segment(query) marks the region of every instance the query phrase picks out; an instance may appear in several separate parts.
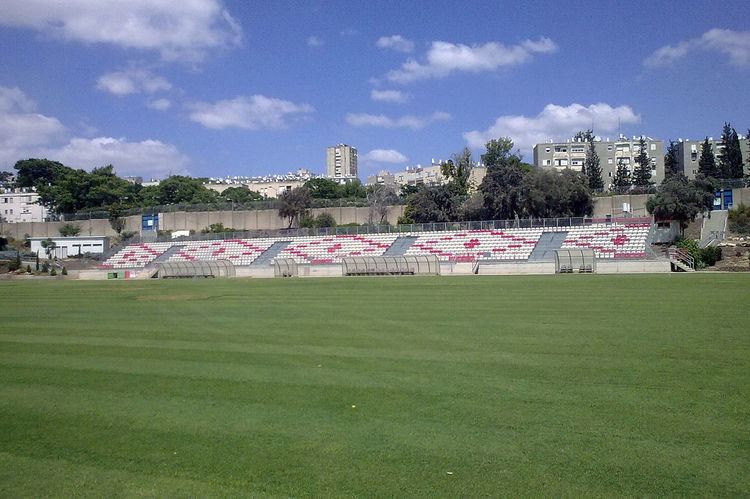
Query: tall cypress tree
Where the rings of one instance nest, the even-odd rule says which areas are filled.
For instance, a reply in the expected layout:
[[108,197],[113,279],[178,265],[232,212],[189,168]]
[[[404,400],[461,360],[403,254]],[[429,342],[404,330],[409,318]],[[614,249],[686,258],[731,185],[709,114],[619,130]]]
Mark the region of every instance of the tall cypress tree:
[[746,161],[748,165],[748,171],[750,171],[750,127],[747,132],[746,139],[747,139],[748,147],[748,154],[747,161]]
[[738,134],[734,128],[732,128],[728,144],[725,150],[727,158],[729,178],[736,179],[741,179],[744,175],[741,147]]
[[635,159],[636,165],[633,172],[632,182],[634,186],[643,187],[649,186],[651,183],[651,166],[648,153],[647,152],[647,143],[642,135],[639,140],[639,152]]
[[671,140],[670,141],[664,159],[665,176],[665,180],[672,177],[680,174],[678,160],[678,144]]
[[630,173],[627,166],[624,163],[622,159],[619,159],[617,168],[615,176],[613,180],[612,186],[612,190],[616,193],[621,194],[625,193],[629,190],[632,185]]
[[698,173],[705,177],[710,177],[717,178],[719,174],[711,144],[709,141],[708,137],[706,137],[703,144],[701,154],[699,160],[699,168]]
[[603,188],[602,170],[599,157],[595,149],[594,136],[589,134],[588,146],[584,163],[584,173],[588,180],[588,184],[589,188],[595,191],[601,191]]

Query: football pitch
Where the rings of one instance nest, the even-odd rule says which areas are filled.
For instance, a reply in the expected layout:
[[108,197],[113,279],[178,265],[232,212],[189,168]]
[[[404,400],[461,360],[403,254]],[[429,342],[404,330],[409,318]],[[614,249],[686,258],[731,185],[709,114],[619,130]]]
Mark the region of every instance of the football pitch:
[[350,496],[409,497],[688,495],[701,496],[747,496],[750,487],[750,274],[696,274],[673,275],[290,279],[273,280],[1,282],[0,291],[0,496]]

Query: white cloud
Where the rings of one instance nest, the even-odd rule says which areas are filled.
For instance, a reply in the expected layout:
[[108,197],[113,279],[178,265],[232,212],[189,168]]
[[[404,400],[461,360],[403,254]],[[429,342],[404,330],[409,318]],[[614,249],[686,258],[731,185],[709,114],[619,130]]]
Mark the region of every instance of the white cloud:
[[414,43],[400,35],[393,35],[389,36],[384,36],[379,38],[376,42],[376,46],[380,48],[390,49],[399,52],[408,53],[414,51]]
[[150,93],[169,90],[173,87],[166,79],[151,72],[145,69],[130,68],[126,70],[107,73],[99,77],[97,81],[97,89],[111,93],[120,96],[143,92]]
[[543,37],[536,41],[526,40],[517,45],[507,46],[497,42],[491,42],[481,45],[471,45],[457,44],[441,41],[433,41],[426,55],[424,63],[411,59],[402,64],[401,68],[386,73],[386,79],[396,83],[409,83],[420,79],[441,78],[458,71],[473,72],[494,71],[501,67],[518,65],[529,61],[536,53],[551,53],[557,51],[557,46],[552,40]]
[[401,91],[397,90],[382,90],[372,89],[370,95],[371,99],[375,101],[401,103],[405,102],[409,99],[409,95]]
[[656,50],[644,60],[644,65],[648,67],[659,67],[669,65],[685,57],[690,53],[696,51],[704,51],[720,53],[728,57],[730,63],[736,66],[750,66],[750,31],[736,31],[725,29],[711,29],[700,37],[679,42],[674,45],[666,45]]
[[324,45],[324,41],[317,36],[311,36],[307,38],[306,42],[308,46],[313,47],[319,47]]
[[17,88],[0,87],[0,164],[9,165],[22,158],[24,152],[62,137],[67,129],[55,118],[35,113],[36,104]]
[[171,101],[165,98],[160,98],[148,102],[147,105],[148,108],[161,111],[164,111],[170,108],[172,104]]
[[74,0],[70,1],[50,0],[4,0],[0,15],[0,25],[29,28],[67,40],[89,43],[104,43],[130,49],[151,50],[158,51],[165,60],[176,60],[197,61],[204,58],[208,50],[240,44],[242,31],[238,23],[233,19],[220,0],[193,0],[176,2],[172,0]]
[[404,163],[408,161],[407,157],[398,151],[393,149],[373,149],[359,159],[367,163],[388,163],[395,164]]
[[450,114],[441,111],[437,111],[427,116],[421,116],[407,115],[397,118],[393,118],[383,115],[375,115],[364,113],[350,113],[346,115],[345,119],[348,124],[355,126],[367,126],[387,128],[410,128],[415,130],[423,128],[432,123],[451,120]]
[[154,140],[146,140],[138,142],[130,142],[123,138],[100,137],[92,138],[70,137],[67,129],[58,119],[33,112],[37,109],[35,103],[18,88],[0,87],[0,165],[4,168],[12,165],[18,160],[33,157],[46,157],[80,168],[90,168],[112,163],[119,174],[141,174],[145,176],[157,176],[173,171],[183,171],[190,160],[173,145]]
[[189,106],[191,108],[190,119],[208,128],[219,129],[234,127],[254,130],[263,129],[279,129],[286,128],[290,119],[300,118],[315,111],[313,107],[307,104],[297,104],[289,101],[258,95],[248,97],[240,96],[230,100],[222,100],[212,104],[201,102],[195,103]]
[[155,177],[164,176],[170,173],[184,173],[189,159],[173,145],[156,140],[146,140],[138,142],[129,142],[125,138],[97,137],[92,139],[82,138],[73,138],[66,144],[60,147],[50,148],[43,151],[44,157],[52,158],[65,164],[75,167],[89,168],[112,164],[119,175],[141,175],[149,177]]
[[470,131],[463,134],[470,147],[481,148],[490,140],[502,137],[510,137],[518,148],[527,153],[537,144],[547,140],[568,138],[580,130],[588,129],[592,127],[597,134],[616,131],[619,124],[634,124],[640,122],[640,115],[636,114],[631,107],[625,105],[616,107],[603,103],[599,103],[586,106],[575,103],[568,106],[549,104],[538,115],[531,117],[520,115],[506,115],[498,117],[494,124],[484,131]]

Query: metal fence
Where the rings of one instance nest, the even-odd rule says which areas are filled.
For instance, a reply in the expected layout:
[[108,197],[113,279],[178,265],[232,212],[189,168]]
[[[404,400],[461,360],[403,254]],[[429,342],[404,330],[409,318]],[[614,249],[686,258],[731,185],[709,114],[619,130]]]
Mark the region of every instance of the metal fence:
[[[138,207],[125,210],[121,213],[124,217],[137,215],[148,214],[182,212],[244,211],[261,210],[278,210],[281,205],[280,199],[263,199],[265,200],[252,201],[244,203],[228,202],[221,202],[202,204],[172,204],[147,207]],[[320,199],[314,198],[309,208],[334,208],[357,207],[370,207],[366,198]],[[109,213],[105,210],[87,210],[74,213],[67,213],[49,216],[56,218],[60,221],[68,221],[98,219],[109,219]],[[399,205],[406,202],[397,198],[392,204]]]

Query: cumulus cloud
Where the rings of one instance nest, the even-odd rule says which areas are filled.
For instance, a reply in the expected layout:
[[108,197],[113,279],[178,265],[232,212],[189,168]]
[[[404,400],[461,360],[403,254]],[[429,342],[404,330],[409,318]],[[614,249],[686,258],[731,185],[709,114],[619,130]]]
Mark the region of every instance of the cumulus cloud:
[[398,164],[407,162],[408,158],[397,150],[391,149],[374,149],[359,158],[366,163],[383,163]]
[[36,113],[36,104],[18,88],[0,87],[0,162],[5,165],[9,165],[22,158],[23,152],[55,140],[64,135],[66,129],[60,121],[55,118]]
[[494,71],[502,67],[513,66],[528,62],[536,54],[551,53],[557,51],[557,45],[548,38],[543,37],[537,40],[525,40],[518,44],[509,46],[496,42],[491,42],[480,45],[473,45],[457,44],[441,41],[433,41],[422,63],[411,58],[398,69],[392,70],[385,75],[387,80],[396,83],[407,83],[422,79],[445,77],[452,73],[461,71],[478,73],[479,72]]
[[96,87],[100,90],[120,96],[143,92],[150,93],[169,90],[173,87],[166,79],[151,72],[145,69],[132,68],[127,70],[111,72],[103,75],[98,78]]
[[170,108],[172,104],[171,101],[165,98],[160,98],[148,102],[147,105],[148,108],[161,111],[164,111]]
[[353,126],[368,126],[386,128],[410,128],[414,130],[421,129],[430,124],[437,122],[447,121],[451,118],[450,114],[440,111],[436,111],[430,115],[424,116],[405,115],[397,118],[393,118],[383,115],[376,115],[364,113],[350,113],[346,115],[345,119],[347,123]]
[[409,95],[401,91],[397,90],[382,90],[372,89],[370,96],[372,100],[377,101],[384,102],[401,103],[405,102],[409,99]]
[[124,138],[97,137],[95,138],[73,138],[66,145],[47,149],[42,151],[42,155],[72,166],[88,168],[110,164],[114,165],[116,170],[119,174],[140,175],[150,177],[157,177],[164,176],[170,173],[184,173],[189,159],[173,145],[156,140],[147,140],[136,142],[129,141]]
[[640,115],[636,114],[631,107],[625,105],[614,107],[604,103],[599,103],[586,106],[575,103],[568,106],[549,104],[536,116],[530,117],[519,115],[506,115],[498,117],[493,125],[483,131],[469,131],[462,134],[471,148],[482,148],[489,140],[504,137],[510,137],[518,148],[525,152],[529,152],[535,144],[551,139],[559,139],[568,138],[580,130],[591,128],[597,133],[615,132],[620,124],[634,124],[640,122]]
[[240,44],[243,31],[219,0],[194,0],[178,2],[171,0],[80,0],[70,1],[48,0],[4,0],[0,15],[0,25],[29,28],[67,40],[89,43],[104,43],[130,49],[151,50],[159,52],[164,59],[195,61],[203,60],[208,50]]
[[414,43],[400,35],[393,35],[389,36],[384,36],[379,38],[376,42],[376,46],[380,48],[388,49],[400,52],[408,53],[414,51]]
[[319,47],[323,45],[324,45],[324,43],[322,39],[321,39],[317,36],[311,36],[307,38],[306,42],[308,46],[313,47]]
[[644,65],[648,67],[658,67],[667,66],[685,57],[691,52],[702,51],[719,53],[727,56],[730,64],[737,66],[750,66],[750,31],[735,31],[727,29],[711,29],[698,38],[682,41],[674,45],[666,45],[656,50],[644,60]]
[[248,97],[240,96],[230,100],[222,100],[215,103],[198,102],[190,105],[191,112],[189,116],[192,121],[199,123],[208,128],[221,129],[232,127],[254,130],[263,129],[282,129],[288,126],[290,120],[299,119],[313,112],[314,108],[307,104],[298,104],[285,100],[258,95]]
[[18,88],[0,87],[0,165],[7,167],[13,165],[17,160],[32,157],[45,157],[57,160],[75,167],[89,168],[113,163],[119,174],[135,174],[147,176],[157,176],[173,171],[183,171],[190,160],[173,145],[154,140],[131,142],[124,138],[98,137],[92,138],[70,137],[68,130],[60,121],[55,118],[36,113],[36,104]]

